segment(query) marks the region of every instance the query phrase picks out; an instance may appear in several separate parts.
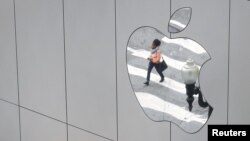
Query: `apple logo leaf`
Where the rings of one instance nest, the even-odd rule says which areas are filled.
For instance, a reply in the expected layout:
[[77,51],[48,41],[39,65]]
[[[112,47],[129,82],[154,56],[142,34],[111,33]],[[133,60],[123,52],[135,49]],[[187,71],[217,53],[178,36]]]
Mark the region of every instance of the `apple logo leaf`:
[[184,30],[188,25],[191,19],[192,12],[192,8],[188,7],[183,7],[185,8],[181,8],[177,10],[172,14],[168,24],[168,31],[171,33],[178,33]]
[[[212,106],[208,102],[203,95],[201,87],[199,83],[199,76],[203,65],[211,59],[211,58],[207,51],[197,42],[187,37],[170,38],[155,28],[150,26],[141,26],[133,31],[128,39],[126,57],[128,74],[131,86],[136,97],[143,111],[148,118],[156,122],[162,122],[167,121],[175,124],[187,133],[196,133],[204,126],[211,115],[213,110]],[[192,8],[181,8],[174,13],[169,22],[169,30],[173,33],[177,33],[184,30],[190,21]],[[166,62],[167,66],[168,66],[166,70],[162,71],[160,65],[162,62]]]

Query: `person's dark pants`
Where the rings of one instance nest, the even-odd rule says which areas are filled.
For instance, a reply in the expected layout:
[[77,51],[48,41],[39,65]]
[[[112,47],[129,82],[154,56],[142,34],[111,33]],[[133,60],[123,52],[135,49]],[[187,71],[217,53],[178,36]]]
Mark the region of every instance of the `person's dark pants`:
[[164,75],[163,75],[162,71],[159,70],[159,64],[155,63],[154,63],[150,61],[148,66],[147,79],[146,79],[148,83],[150,80],[150,75],[153,68],[154,66],[156,70],[157,71],[161,78],[162,79],[164,79]]

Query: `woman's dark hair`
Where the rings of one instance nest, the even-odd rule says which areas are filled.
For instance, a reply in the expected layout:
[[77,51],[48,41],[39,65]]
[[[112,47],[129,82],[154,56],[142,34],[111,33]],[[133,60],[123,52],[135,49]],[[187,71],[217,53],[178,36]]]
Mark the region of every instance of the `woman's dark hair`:
[[154,39],[153,44],[157,47],[161,45],[161,41],[158,39]]

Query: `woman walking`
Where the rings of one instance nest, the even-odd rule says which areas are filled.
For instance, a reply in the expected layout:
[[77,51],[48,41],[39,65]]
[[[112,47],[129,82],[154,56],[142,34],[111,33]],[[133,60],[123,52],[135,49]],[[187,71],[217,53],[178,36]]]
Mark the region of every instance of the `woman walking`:
[[161,41],[157,39],[155,39],[152,44],[151,47],[152,51],[151,49],[151,53],[149,57],[148,58],[149,62],[147,74],[146,82],[144,82],[145,85],[149,85],[150,77],[151,72],[154,67],[155,67],[156,71],[157,71],[161,78],[159,82],[163,82],[164,80],[164,76],[162,72],[159,67],[161,57],[161,53],[159,48],[161,44]]

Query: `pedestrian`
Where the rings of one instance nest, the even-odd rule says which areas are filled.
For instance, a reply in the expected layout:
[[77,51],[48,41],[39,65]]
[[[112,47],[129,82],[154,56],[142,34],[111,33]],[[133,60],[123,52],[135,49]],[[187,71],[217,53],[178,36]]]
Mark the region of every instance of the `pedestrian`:
[[151,52],[149,57],[147,58],[149,61],[148,69],[147,74],[146,82],[144,82],[145,85],[149,85],[150,77],[151,72],[154,67],[155,67],[156,71],[157,71],[161,78],[159,82],[163,82],[164,80],[164,76],[162,72],[159,67],[160,62],[161,58],[161,54],[160,49],[161,41],[159,39],[155,39],[152,43],[151,48]]

